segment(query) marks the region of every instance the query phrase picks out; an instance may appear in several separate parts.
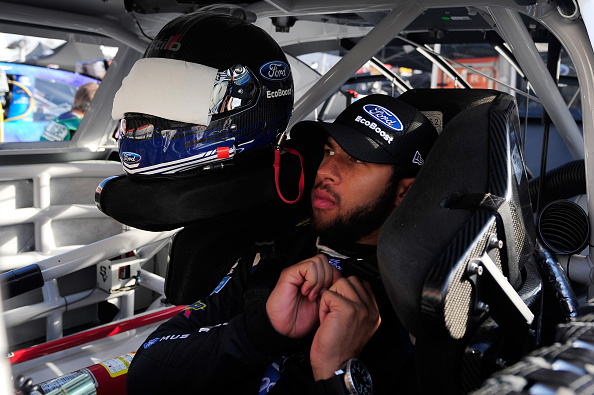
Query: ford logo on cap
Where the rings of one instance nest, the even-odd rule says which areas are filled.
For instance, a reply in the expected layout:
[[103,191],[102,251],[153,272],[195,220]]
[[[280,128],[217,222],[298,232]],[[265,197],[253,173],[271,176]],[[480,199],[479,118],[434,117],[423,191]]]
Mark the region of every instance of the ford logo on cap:
[[373,104],[368,104],[362,107],[365,112],[390,129],[397,131],[403,131],[403,125],[399,118],[393,113],[387,109],[381,106]]
[[284,80],[289,77],[290,73],[290,69],[288,65],[281,61],[272,61],[267,63],[260,67],[260,74],[265,78],[269,80],[276,81],[280,81]]
[[122,152],[121,156],[123,161],[127,163],[136,163],[140,162],[142,156],[136,153],[128,152]]

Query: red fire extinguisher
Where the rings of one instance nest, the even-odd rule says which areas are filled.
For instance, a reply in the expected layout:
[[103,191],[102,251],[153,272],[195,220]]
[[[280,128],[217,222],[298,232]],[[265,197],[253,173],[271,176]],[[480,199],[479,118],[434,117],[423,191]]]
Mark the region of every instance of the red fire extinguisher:
[[[68,374],[37,384],[30,390],[29,394],[52,395],[78,394],[83,395],[126,395],[126,376],[131,362],[134,356],[133,352],[89,366]],[[23,393],[19,391],[15,394]]]

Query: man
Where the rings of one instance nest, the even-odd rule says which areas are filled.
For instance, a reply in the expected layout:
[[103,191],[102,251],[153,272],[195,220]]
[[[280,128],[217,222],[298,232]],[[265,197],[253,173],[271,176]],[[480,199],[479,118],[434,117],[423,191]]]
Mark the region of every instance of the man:
[[77,90],[72,105],[71,110],[60,115],[51,121],[45,129],[39,141],[58,141],[71,140],[81,121],[89,107],[99,86],[97,82],[90,82],[80,86]]
[[[406,195],[437,136],[435,129],[419,111],[389,96],[371,95],[357,101],[343,111],[333,123],[300,122],[291,130],[291,140],[323,146],[324,154],[311,192],[313,237],[304,230],[302,235],[290,235],[288,244],[300,246],[300,250],[290,256],[297,264],[288,266],[286,261],[262,261],[260,256],[251,252],[242,255],[211,295],[195,303],[158,328],[139,349],[129,370],[127,381],[129,394],[176,392],[208,394],[291,394],[319,393],[336,394],[370,394],[369,373],[377,394],[416,391],[412,345],[393,310],[382,285],[375,257],[379,229],[387,217]],[[360,374],[358,387],[347,389],[343,376]],[[263,282],[272,289],[261,308],[252,296],[268,289]]]

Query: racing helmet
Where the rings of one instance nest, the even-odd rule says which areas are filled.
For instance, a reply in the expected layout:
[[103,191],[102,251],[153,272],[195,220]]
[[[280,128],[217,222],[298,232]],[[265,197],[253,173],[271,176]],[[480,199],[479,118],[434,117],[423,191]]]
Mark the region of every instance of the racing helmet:
[[285,131],[293,108],[293,81],[287,58],[278,44],[262,29],[236,17],[212,12],[197,11],[177,18],[166,24],[153,40],[140,60],[136,62],[114,98],[112,117],[120,120],[118,135],[118,150],[125,172],[129,175],[156,175],[173,178],[196,174],[199,170],[223,167],[239,155],[257,151],[274,145],[279,134]]

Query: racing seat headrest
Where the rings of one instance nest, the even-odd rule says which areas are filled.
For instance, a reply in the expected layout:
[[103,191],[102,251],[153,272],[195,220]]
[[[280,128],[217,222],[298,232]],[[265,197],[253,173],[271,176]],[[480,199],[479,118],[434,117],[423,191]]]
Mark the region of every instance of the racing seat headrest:
[[[202,173],[182,178],[172,178],[153,176],[120,175],[106,179],[98,186],[95,195],[95,203],[103,213],[126,225],[136,228],[151,231],[164,231],[214,220],[220,217],[234,218],[235,221],[241,221],[242,214],[248,211],[252,213],[275,211],[278,218],[282,218],[284,210],[292,211],[294,206],[308,206],[308,193],[314,181],[319,155],[310,153],[312,149],[305,144],[300,145],[287,141],[286,145],[292,147],[302,154],[305,180],[305,186],[302,200],[296,205],[290,205],[283,202],[278,194],[275,182],[274,163],[274,153],[272,148],[238,158],[233,165],[220,169],[206,170]],[[296,199],[300,175],[302,170],[298,156],[282,153],[280,163],[279,188],[285,198],[291,200]]]

